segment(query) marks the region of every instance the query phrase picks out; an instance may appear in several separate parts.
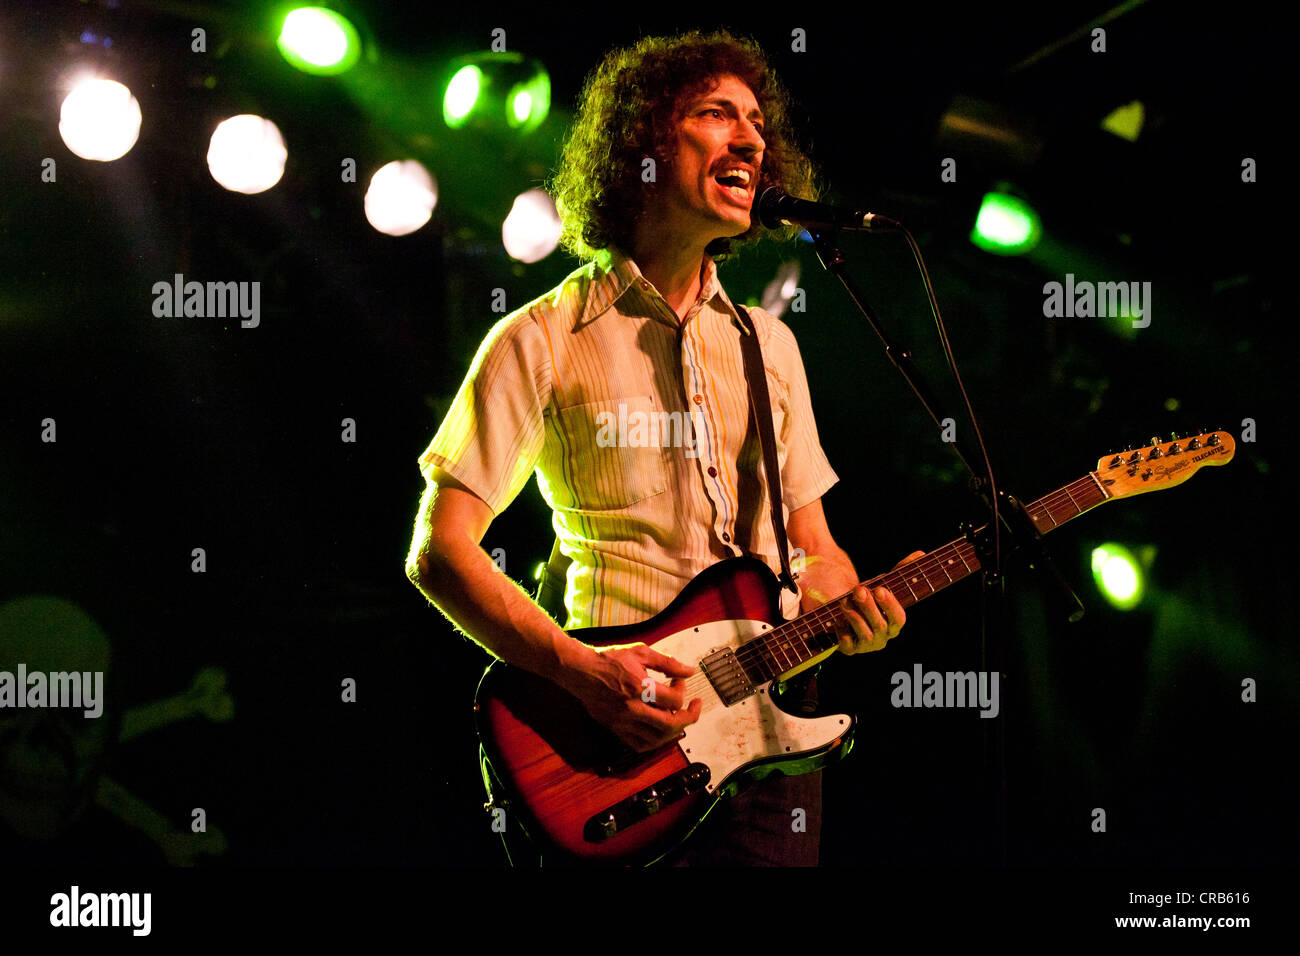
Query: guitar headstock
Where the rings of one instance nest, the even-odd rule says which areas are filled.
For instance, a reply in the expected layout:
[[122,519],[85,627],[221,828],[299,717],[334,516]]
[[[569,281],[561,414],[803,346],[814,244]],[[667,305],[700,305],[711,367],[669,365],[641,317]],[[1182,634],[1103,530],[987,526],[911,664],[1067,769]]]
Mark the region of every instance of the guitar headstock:
[[1162,442],[1155,439],[1147,445],[1104,456],[1098,462],[1096,473],[1110,497],[1116,498],[1175,486],[1187,480],[1201,467],[1223,465],[1235,456],[1235,442],[1231,434],[1225,431],[1213,431]]

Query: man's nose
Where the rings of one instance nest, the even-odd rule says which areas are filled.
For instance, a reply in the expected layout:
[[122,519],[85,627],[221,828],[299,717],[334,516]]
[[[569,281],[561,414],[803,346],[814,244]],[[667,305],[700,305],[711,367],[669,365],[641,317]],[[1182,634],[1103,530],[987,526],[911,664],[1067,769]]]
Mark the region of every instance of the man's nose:
[[765,147],[765,142],[752,124],[743,121],[733,144],[733,150],[747,153],[751,155],[761,153]]

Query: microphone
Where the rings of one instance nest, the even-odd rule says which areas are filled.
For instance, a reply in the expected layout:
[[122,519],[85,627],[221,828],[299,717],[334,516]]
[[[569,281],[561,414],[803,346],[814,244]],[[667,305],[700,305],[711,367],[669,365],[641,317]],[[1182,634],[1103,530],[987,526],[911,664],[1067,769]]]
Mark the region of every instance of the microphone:
[[758,201],[758,212],[762,224],[770,229],[778,229],[787,224],[800,226],[808,230],[824,231],[837,228],[841,229],[875,231],[901,228],[901,224],[892,219],[862,210],[852,210],[792,197],[775,185],[764,190]]

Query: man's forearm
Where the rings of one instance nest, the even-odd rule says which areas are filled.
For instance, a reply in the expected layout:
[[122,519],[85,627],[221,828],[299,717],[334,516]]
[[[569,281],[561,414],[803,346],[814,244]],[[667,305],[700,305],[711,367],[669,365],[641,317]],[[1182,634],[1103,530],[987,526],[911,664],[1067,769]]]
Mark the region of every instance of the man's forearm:
[[486,649],[502,659],[572,690],[574,677],[598,656],[594,650],[569,636],[504,573],[482,548],[467,539],[440,543],[436,555],[427,550],[407,564],[407,575],[425,596],[460,629]]

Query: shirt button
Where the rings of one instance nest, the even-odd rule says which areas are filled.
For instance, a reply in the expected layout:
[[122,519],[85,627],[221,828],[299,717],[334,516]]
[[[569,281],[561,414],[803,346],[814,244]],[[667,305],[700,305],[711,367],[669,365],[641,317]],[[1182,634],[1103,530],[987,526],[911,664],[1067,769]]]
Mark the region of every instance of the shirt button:
[[647,279],[642,279],[640,283],[642,290],[650,290],[650,284]]
[[730,543],[731,539],[729,533],[724,533],[722,536],[723,541],[726,543]]
[[712,477],[716,477],[718,473],[716,467],[710,466],[708,469],[708,474]]
[[697,394],[693,397],[693,401],[698,405],[701,405],[703,400],[702,395]]

